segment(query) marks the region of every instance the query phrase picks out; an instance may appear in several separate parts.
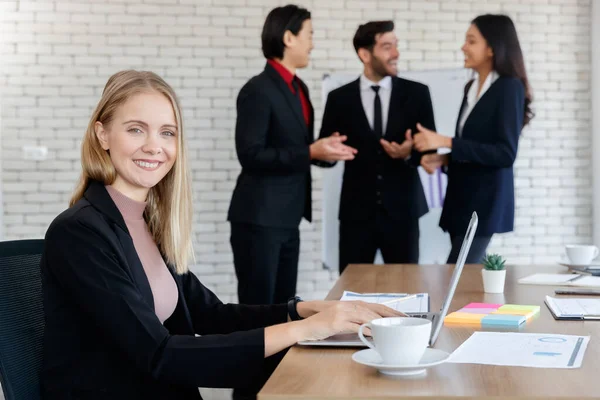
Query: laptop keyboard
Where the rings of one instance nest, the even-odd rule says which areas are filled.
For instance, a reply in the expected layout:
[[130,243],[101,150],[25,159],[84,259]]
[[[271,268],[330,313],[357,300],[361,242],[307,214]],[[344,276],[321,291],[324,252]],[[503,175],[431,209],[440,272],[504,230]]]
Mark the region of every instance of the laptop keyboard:
[[413,317],[420,318],[427,318],[428,315],[426,314],[412,314],[409,316]]

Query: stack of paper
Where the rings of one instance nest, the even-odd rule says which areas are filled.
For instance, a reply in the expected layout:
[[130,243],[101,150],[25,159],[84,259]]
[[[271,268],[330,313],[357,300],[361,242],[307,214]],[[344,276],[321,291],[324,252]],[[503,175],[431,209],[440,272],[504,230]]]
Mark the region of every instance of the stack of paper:
[[517,327],[529,319],[538,314],[540,310],[539,306],[522,305],[504,304],[471,303],[463,308],[446,316],[443,323],[452,324],[472,324],[490,327]]
[[370,303],[383,304],[398,311],[406,313],[425,313],[429,312],[429,298],[428,293],[406,294],[408,293],[360,293],[345,291],[344,292],[340,300],[343,301],[356,301],[358,300]]
[[558,298],[546,296],[545,302],[555,319],[583,319],[600,320],[600,299],[576,298]]
[[600,287],[600,276],[592,276],[576,274],[553,274],[538,273],[519,279],[518,282],[522,284],[546,285],[565,286]]

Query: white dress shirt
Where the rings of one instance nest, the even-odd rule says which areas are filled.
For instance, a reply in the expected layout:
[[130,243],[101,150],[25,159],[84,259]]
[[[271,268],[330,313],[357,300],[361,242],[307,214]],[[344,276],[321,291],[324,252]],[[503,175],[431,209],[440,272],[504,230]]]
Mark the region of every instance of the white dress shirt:
[[499,77],[499,74],[495,71],[491,71],[488,75],[482,86],[481,90],[478,95],[479,78],[477,74],[475,79],[468,91],[467,96],[466,103],[460,118],[458,133],[458,137],[462,136],[462,131],[466,121],[468,117],[479,100],[491,86]]
[[376,85],[380,86],[379,95],[381,103],[382,117],[382,132],[385,136],[387,126],[390,100],[391,98],[392,84],[392,80],[390,76],[385,77],[377,83],[371,81],[363,74],[360,75],[360,94],[364,111],[365,113],[371,129],[374,129],[374,109],[375,91],[370,87]]

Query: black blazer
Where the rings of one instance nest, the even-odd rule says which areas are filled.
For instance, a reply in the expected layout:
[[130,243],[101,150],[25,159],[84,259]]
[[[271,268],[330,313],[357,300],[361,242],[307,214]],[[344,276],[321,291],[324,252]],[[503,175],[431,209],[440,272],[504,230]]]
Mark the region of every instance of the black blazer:
[[[360,93],[360,78],[329,93],[324,113],[320,137],[326,137],[337,131],[348,136],[346,144],[359,150],[354,160],[346,162],[341,193],[339,216],[339,220],[368,220],[373,219],[380,201],[390,217],[398,220],[417,219],[429,211],[417,168],[421,155],[414,150],[409,162],[402,159],[393,159],[387,155],[369,124],[363,108]],[[412,129],[413,133],[417,132],[417,122],[430,129],[435,129],[433,109],[428,87],[420,83],[392,76],[392,85],[387,126],[384,137],[387,141],[404,142],[406,129]]]
[[[297,228],[302,217],[311,222],[311,180],[309,147],[313,140],[313,109],[310,105],[310,121],[307,127],[302,111],[301,105],[278,72],[268,62],[263,72],[249,80],[240,91],[237,100],[237,117],[235,139],[237,155],[242,168],[233,193],[228,214],[228,221],[248,223],[269,227],[288,228]],[[302,88],[310,104],[308,88],[301,82]]]
[[[500,77],[490,87],[479,100],[465,122],[461,136],[455,135],[449,165],[447,169],[448,185],[439,227],[455,235],[462,235],[466,231],[472,212],[477,211],[479,219],[477,236],[490,236],[496,233],[511,232],[514,226],[514,185],[513,166],[517,153],[519,137],[523,126],[525,93],[524,85],[518,78]],[[459,117],[466,104],[466,89]]]
[[55,219],[47,231],[41,264],[45,318],[44,357],[41,381],[45,399],[200,399],[197,387],[247,387],[259,376],[264,360],[264,327],[287,321],[287,305],[255,306],[224,304],[190,272],[180,275],[173,273],[178,289],[179,299],[173,315],[162,324],[155,314],[153,295],[123,218],[102,184],[93,181],[82,199]]

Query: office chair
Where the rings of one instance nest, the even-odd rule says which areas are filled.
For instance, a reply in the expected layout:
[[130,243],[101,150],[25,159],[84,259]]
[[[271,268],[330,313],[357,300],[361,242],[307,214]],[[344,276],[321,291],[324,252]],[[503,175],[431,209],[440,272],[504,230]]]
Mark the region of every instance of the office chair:
[[44,318],[40,266],[40,260],[43,249],[44,240],[21,240],[0,242],[0,381],[6,400],[40,400],[40,394],[39,375],[42,363],[42,346],[44,327]]

